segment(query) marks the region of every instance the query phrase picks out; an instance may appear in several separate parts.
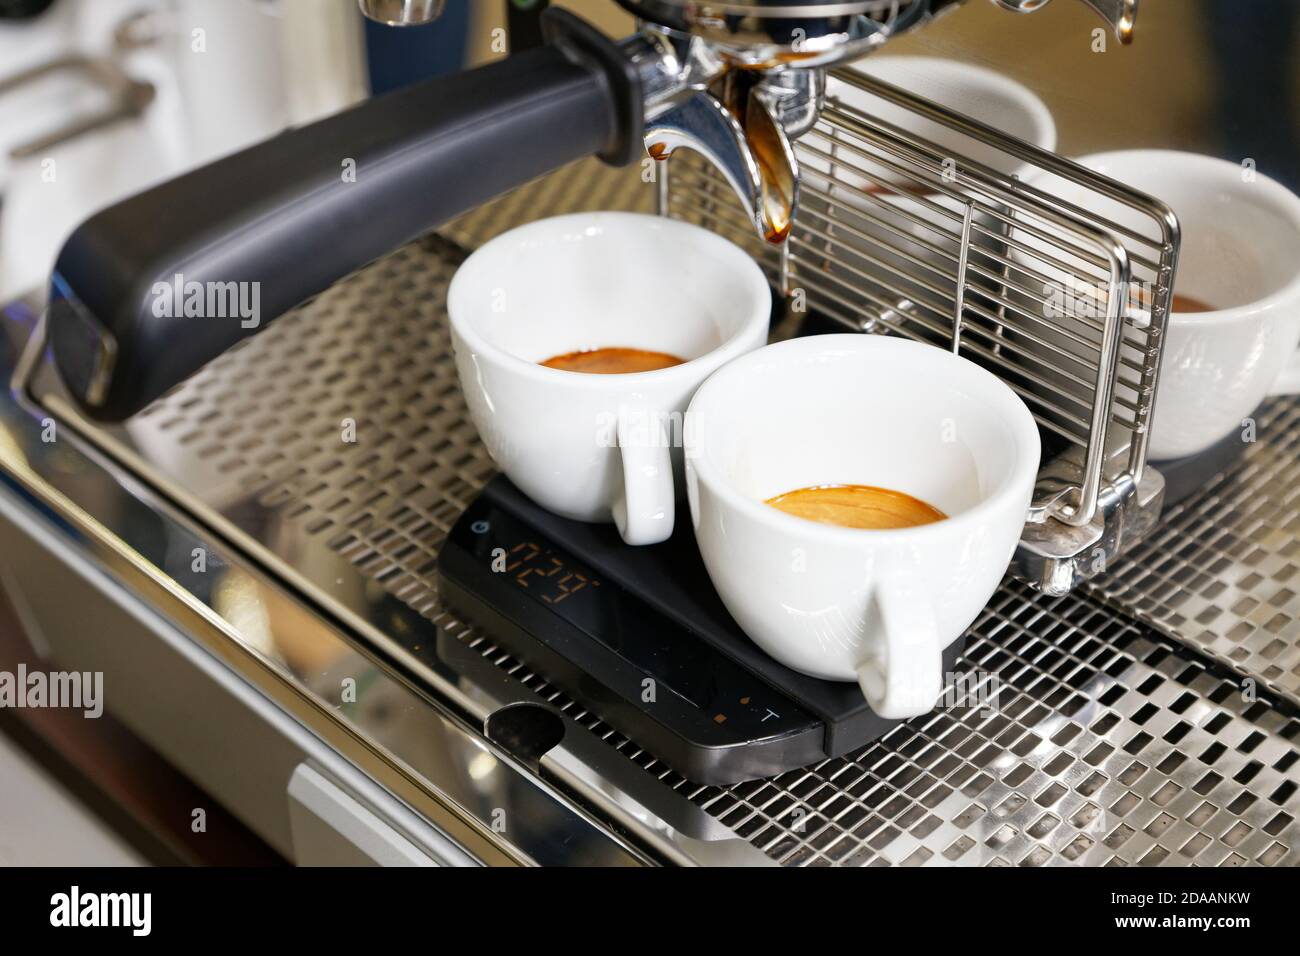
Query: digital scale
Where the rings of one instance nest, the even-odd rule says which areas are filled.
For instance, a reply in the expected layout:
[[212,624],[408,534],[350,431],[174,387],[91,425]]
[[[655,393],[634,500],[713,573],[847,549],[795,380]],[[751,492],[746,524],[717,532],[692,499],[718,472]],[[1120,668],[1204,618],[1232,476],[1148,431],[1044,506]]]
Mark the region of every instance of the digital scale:
[[[899,722],[881,718],[869,709],[856,683],[818,680],[788,669],[754,645],[730,617],[711,584],[683,509],[671,540],[654,546],[628,547],[611,524],[588,524],[558,517],[534,505],[503,476],[496,477],[456,522],[438,557],[441,593],[448,606],[594,713],[695,783],[723,785],[776,774],[843,754],[874,741]],[[964,637],[948,647],[943,656],[945,672],[951,672],[964,644]]]

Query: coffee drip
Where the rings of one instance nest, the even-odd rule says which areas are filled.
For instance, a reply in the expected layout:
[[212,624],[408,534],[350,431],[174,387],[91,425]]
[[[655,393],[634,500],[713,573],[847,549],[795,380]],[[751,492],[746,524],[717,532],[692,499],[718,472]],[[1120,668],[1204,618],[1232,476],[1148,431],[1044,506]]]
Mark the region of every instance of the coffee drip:
[[788,237],[793,221],[796,199],[796,171],[787,137],[760,98],[756,83],[763,75],[755,71],[733,70],[724,77],[721,86],[721,100],[740,123],[760,174],[764,236],[769,243],[780,244]]

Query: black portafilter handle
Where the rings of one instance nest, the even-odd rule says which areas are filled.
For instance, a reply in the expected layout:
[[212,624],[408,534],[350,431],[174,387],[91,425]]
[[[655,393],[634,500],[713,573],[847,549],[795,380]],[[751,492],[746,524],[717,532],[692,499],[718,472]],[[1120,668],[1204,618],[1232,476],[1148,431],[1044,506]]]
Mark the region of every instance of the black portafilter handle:
[[547,44],[481,68],[435,79],[373,99],[332,117],[285,133],[160,185],[97,213],[76,229],[60,251],[51,283],[48,329],[55,362],[68,388],[89,416],[106,422],[125,419],[276,318],[377,257],[510,189],[589,154],[621,166],[643,156],[643,99],[637,72],[615,43],[567,11],[552,9],[544,17]]

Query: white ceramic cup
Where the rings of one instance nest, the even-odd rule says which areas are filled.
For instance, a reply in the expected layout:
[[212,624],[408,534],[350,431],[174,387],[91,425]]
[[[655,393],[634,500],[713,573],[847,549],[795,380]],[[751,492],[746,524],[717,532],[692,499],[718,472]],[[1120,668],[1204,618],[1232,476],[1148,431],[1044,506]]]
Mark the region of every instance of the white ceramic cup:
[[[673,459],[680,461],[682,414],[696,389],[716,368],[766,342],[770,315],[770,289],[759,267],[739,247],[702,228],[662,217],[618,212],[571,214],[534,222],[495,237],[467,258],[449,284],[448,305],[457,370],[470,415],[495,462],[524,493],[550,511],[589,523],[613,520],[627,544],[649,544],[667,539],[673,530],[675,491]],[[622,347],[665,352],[688,360],[667,369],[627,374],[590,374],[543,367],[540,362],[575,350]]]
[[[913,276],[919,271],[912,259],[928,265],[923,277],[950,295],[955,293],[959,255],[964,203],[941,192],[910,193],[917,183],[848,148],[837,148],[832,183],[846,187],[831,190],[841,207],[832,214],[843,226],[832,230],[841,248],[857,253],[829,268],[832,275],[846,274],[843,281],[861,292],[887,300],[897,295],[860,274],[876,272],[910,297],[927,297],[923,289],[880,269],[882,264]],[[994,71],[975,65],[936,57],[873,55],[855,62],[851,69],[924,97],[1048,151],[1056,148],[1057,132],[1050,110],[1027,87]],[[831,77],[827,85],[828,97],[932,142],[941,156],[964,155],[1003,174],[1025,178],[1034,168],[946,127]],[[976,211],[974,248],[996,248],[1000,223],[994,215]],[[820,173],[831,172],[828,161],[806,150],[800,162],[820,188],[824,185]],[[858,169],[904,191],[866,196],[861,191],[880,188]],[[831,227],[814,214],[807,221],[823,230]],[[809,143],[825,152],[828,143],[815,136]],[[845,215],[842,205],[861,213]],[[809,199],[813,213],[819,200]]]
[[[723,367],[700,388],[690,406],[686,423],[687,489],[695,534],[712,582],[736,622],[763,650],[795,670],[824,679],[858,681],[873,711],[886,718],[912,717],[932,709],[942,689],[942,651],[965,631],[998,587],[1023,530],[1041,455],[1037,428],[1025,404],[999,379],[965,359],[928,344],[873,335],[843,334],[799,338],[764,347]],[[897,530],[863,530],[821,524],[786,514],[764,503],[775,495],[821,484],[864,484],[906,492],[942,510],[948,517],[932,524]]]
[[[1277,182],[1259,173],[1247,174],[1240,164],[1196,154],[1158,150],[1135,150],[1086,155],[1077,162],[1167,202],[1181,222],[1181,245],[1174,291],[1214,307],[1214,312],[1172,313],[1168,322],[1148,450],[1152,459],[1173,459],[1203,451],[1238,428],[1268,394],[1300,394],[1300,198]],[[1061,197],[1082,204],[1084,193],[1066,188]],[[1138,227],[1140,219],[1125,224]]]
[[[872,55],[852,63],[851,70],[903,89],[1046,150],[1055,150],[1058,133],[1050,110],[1037,95],[1023,85],[995,71],[977,65],[939,57]],[[1035,167],[1018,163],[1001,150],[970,140],[944,125],[877,98],[832,77],[828,81],[827,94],[850,106],[933,142],[940,150],[960,154],[1008,175],[1023,177]],[[887,182],[908,183],[912,181],[895,175],[885,177]],[[856,185],[866,185],[866,179],[857,179]]]

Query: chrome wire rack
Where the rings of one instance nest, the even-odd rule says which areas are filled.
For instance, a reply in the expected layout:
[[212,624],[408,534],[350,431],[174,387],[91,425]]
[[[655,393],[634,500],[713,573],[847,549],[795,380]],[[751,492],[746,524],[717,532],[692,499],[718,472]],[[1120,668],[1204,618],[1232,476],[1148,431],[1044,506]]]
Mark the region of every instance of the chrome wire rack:
[[1017,565],[1019,572],[1050,593],[1064,593],[1149,531],[1159,512],[1164,482],[1146,467],[1148,432],[1179,245],[1178,221],[1164,204],[1089,170],[855,70],[834,72],[820,119],[795,145],[800,169],[799,207],[791,237],[781,248],[758,241],[722,178],[696,154],[675,153],[658,178],[659,212],[716,230],[751,251],[796,310],[806,310],[854,331],[902,335],[950,349],[997,373],[1026,401],[1049,440]]

